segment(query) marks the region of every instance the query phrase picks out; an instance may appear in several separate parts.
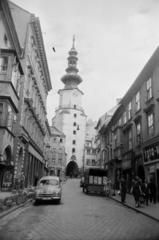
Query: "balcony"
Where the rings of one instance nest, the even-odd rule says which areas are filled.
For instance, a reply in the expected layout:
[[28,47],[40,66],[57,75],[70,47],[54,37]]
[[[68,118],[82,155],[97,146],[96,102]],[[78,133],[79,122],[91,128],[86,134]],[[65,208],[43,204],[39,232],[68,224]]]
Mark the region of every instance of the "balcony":
[[69,104],[65,105],[58,105],[60,106],[56,108],[55,111],[57,111],[61,109],[61,110],[64,109],[74,109],[82,111],[84,114],[84,109],[81,107],[77,105]]

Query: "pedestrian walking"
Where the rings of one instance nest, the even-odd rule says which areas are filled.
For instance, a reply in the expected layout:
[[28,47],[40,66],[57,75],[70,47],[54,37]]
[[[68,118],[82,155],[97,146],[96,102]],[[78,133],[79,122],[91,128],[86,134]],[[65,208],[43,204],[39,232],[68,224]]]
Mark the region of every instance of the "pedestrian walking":
[[24,173],[25,172],[21,171],[20,177],[19,181],[20,179],[20,187],[23,191],[24,187],[25,179]]
[[144,196],[144,201],[145,199],[144,203],[147,205],[148,205],[149,195],[149,188],[147,180],[145,179],[143,183],[141,185],[141,190]]
[[140,207],[140,197],[142,193],[141,186],[140,185],[140,181],[138,177],[134,177],[136,178],[134,179],[131,191],[133,193],[135,201],[135,207]]
[[124,176],[123,175],[120,181],[120,187],[121,199],[121,203],[125,203],[126,195],[127,188],[125,178],[124,180]]
[[38,182],[39,176],[38,178],[38,173],[36,173],[34,177],[34,186],[36,187]]
[[156,204],[156,185],[154,180],[152,179],[150,179],[149,188],[150,198],[150,202],[151,204],[153,200],[154,204]]
[[106,178],[105,187],[105,193],[106,199],[108,199],[110,194],[111,184],[111,180],[108,178]]

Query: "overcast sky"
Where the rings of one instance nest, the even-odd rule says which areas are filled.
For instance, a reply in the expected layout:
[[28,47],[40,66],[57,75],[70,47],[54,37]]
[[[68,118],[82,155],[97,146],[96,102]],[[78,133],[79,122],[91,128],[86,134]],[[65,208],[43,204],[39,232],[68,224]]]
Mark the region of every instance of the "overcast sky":
[[[71,48],[73,35],[75,34],[75,47],[78,53],[78,64],[79,74],[84,81],[79,85],[79,89],[84,92],[82,105],[88,118],[96,121],[104,114],[116,105],[116,99],[123,97],[159,44],[159,0],[11,0],[17,5],[39,17],[42,29],[48,63],[49,67],[53,90],[49,93],[47,103],[48,118],[50,125],[52,117],[55,115],[55,108],[58,107],[59,99],[58,90],[63,88],[64,86],[60,79],[66,73],[68,52]],[[56,52],[53,52],[52,47],[56,48]]]

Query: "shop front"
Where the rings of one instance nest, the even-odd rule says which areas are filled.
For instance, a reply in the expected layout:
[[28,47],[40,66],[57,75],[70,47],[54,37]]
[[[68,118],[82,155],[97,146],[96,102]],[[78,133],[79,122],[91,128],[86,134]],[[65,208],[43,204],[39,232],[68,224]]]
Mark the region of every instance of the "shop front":
[[25,187],[34,186],[35,179],[35,175],[36,177],[37,175],[39,180],[44,174],[44,168],[45,164],[43,158],[43,156],[38,153],[31,145],[28,145],[26,149],[25,159],[24,163],[24,167],[25,183]]
[[159,141],[157,141],[154,143],[144,147],[143,150],[143,151],[144,160],[145,170],[146,177],[147,179],[149,183],[151,179],[156,183],[157,189],[157,199],[159,202]]
[[135,157],[135,170],[134,175],[139,177],[143,182],[145,179],[145,173],[143,161],[142,155],[140,153],[140,155]]
[[132,180],[134,176],[134,151],[131,151],[123,155],[122,160],[122,175],[124,176],[127,186],[127,192],[130,192],[132,185]]
[[0,156],[0,190],[3,191],[11,191],[13,186],[13,178],[14,170],[13,161],[11,161],[11,154],[10,147],[7,147],[4,151],[2,156]]

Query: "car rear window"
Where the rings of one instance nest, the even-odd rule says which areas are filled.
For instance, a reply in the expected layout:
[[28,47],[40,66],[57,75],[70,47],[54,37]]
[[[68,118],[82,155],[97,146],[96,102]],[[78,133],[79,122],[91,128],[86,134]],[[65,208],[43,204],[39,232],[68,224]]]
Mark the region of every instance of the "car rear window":
[[44,179],[40,181],[40,185],[54,185],[54,186],[58,185],[58,180],[54,179],[51,179],[49,180]]

